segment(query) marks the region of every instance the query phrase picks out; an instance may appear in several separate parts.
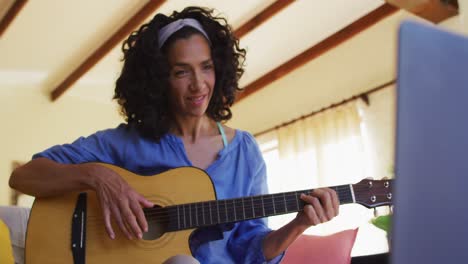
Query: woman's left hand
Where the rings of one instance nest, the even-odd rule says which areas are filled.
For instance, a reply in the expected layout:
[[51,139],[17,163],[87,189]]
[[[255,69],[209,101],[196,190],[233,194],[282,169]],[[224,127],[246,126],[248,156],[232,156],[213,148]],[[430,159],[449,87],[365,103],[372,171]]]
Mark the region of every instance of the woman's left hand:
[[310,226],[326,222],[338,215],[339,209],[339,201],[338,196],[335,191],[329,188],[322,188],[314,190],[310,195],[301,194],[301,198],[306,204],[303,210],[297,214],[296,218],[287,224],[277,230],[272,231],[265,237],[263,245],[263,251],[266,259],[270,260],[277,256],[282,252],[287,249],[292,242]]
[[329,221],[339,214],[339,200],[337,195],[335,191],[329,188],[320,188],[314,190],[310,195],[302,194],[300,198],[308,204],[304,206],[304,211],[299,212],[294,222],[305,229],[311,226],[316,225]]

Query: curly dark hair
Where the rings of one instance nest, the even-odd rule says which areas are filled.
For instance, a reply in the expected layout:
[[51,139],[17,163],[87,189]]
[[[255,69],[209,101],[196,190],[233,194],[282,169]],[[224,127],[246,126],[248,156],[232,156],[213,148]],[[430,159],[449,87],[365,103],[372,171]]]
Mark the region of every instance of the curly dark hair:
[[213,15],[214,10],[200,7],[188,7],[179,12],[175,11],[169,16],[158,14],[148,23],[143,25],[126,39],[122,46],[124,64],[121,74],[117,80],[114,97],[120,106],[120,110],[128,124],[136,127],[142,136],[158,140],[169,131],[173,117],[169,105],[169,65],[167,57],[167,49],[176,39],[189,37],[194,34],[203,34],[192,28],[186,27],[173,34],[160,49],[158,45],[158,33],[161,28],[174,21],[185,18],[194,18],[200,23],[210,39],[211,53],[214,65],[216,79],[212,97],[207,108],[207,115],[217,122],[229,120],[232,116],[230,108],[234,102],[237,91],[240,91],[238,81],[244,72],[243,68],[246,50],[239,47],[239,42],[233,33],[225,18]]

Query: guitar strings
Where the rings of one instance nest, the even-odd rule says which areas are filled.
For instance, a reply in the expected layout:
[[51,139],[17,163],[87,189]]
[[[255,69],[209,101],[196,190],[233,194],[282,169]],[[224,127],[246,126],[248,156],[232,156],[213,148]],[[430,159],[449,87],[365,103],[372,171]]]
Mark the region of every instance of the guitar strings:
[[[259,209],[273,210],[273,205],[279,204],[275,207],[279,212],[281,208],[289,209],[287,208],[296,208],[291,212],[297,212],[297,202],[302,207],[306,204],[300,199],[296,199],[296,197],[285,197],[285,199],[281,199],[281,201],[276,201],[263,199],[263,205],[260,203],[262,199],[250,199],[242,205],[238,203],[233,202],[237,200],[222,200],[187,204],[183,205],[172,205],[167,207],[151,208],[146,209],[145,215],[148,219],[157,218],[162,219],[161,216],[168,216],[168,214],[175,215],[177,214],[177,207],[181,208],[179,211],[179,215],[195,215],[199,216],[208,215],[210,211],[217,215],[218,211],[224,211],[220,214],[224,214],[226,210],[230,213],[240,210],[245,211],[250,211],[254,210],[258,213]],[[232,201],[227,203],[223,201]],[[209,203],[214,204],[212,207]],[[252,207],[252,201],[254,202]],[[199,211],[195,214],[193,213]]]
[[[206,223],[207,221],[201,224],[200,223],[204,216],[208,216],[210,212],[198,212],[194,214],[195,211],[192,207],[192,210],[185,211],[177,216],[175,210],[178,205],[162,208],[154,208],[155,213],[145,213],[148,222],[165,223],[177,222],[177,218],[179,218],[179,222],[182,222],[183,226],[182,230],[183,229],[189,226],[194,226],[194,224],[198,226],[219,224],[220,223],[234,222],[244,220],[255,218],[259,218],[266,217],[266,215],[259,214],[255,214],[259,209],[263,209],[264,206],[252,206],[248,204],[244,204],[243,212],[247,211],[253,215],[251,217],[247,217],[244,215],[251,215],[242,213],[243,218],[237,220],[237,217],[230,217],[224,213],[226,211],[232,215],[233,210],[225,208],[225,210],[218,210],[220,207],[211,208],[211,215],[208,219],[210,223]],[[286,205],[285,211],[280,211],[276,214],[285,214],[289,206]],[[292,200],[290,199],[285,202],[296,202],[296,199]],[[297,212],[297,205],[296,209],[290,213]],[[268,203],[266,206],[272,205],[274,203]],[[224,211],[220,213],[218,218],[218,211]],[[387,196],[385,195],[376,195],[376,197],[381,196]],[[190,221],[190,218],[192,218],[196,221]],[[173,212],[171,212],[167,209],[172,209]],[[226,215],[226,217],[221,217],[221,215]],[[238,207],[234,209],[238,209],[242,207]],[[275,214],[271,214],[268,216],[272,216]],[[204,208],[208,210],[210,208]],[[100,220],[102,224],[102,219],[100,219]],[[212,221],[213,219],[218,221]],[[222,221],[224,219],[227,221]],[[99,221],[98,219],[95,220]]]
[[[221,207],[225,207],[224,210],[232,211],[233,206],[238,209],[243,207],[248,210],[252,210],[252,203],[253,205],[253,209],[256,210],[278,204],[279,208],[283,207],[284,202],[286,202],[288,209],[297,204],[297,202],[304,203],[301,199],[295,198],[299,196],[290,197],[291,193],[288,198],[286,195],[284,200],[282,196],[274,198],[277,201],[273,201],[273,198],[261,198],[257,197],[253,198],[248,198],[247,201],[244,198],[244,202],[241,206],[242,201],[234,199],[213,201],[194,203],[182,205],[173,205],[168,207],[162,208],[158,208],[146,209],[145,215],[148,217],[155,217],[160,216],[166,214],[168,210],[177,210],[177,207],[179,207],[181,212],[187,214],[187,210],[191,213],[190,211],[206,210],[217,211]],[[348,201],[352,201],[352,194],[340,195],[341,200]],[[385,194],[373,194],[377,197],[386,196]]]
[[[237,209],[242,208],[249,210],[254,210],[261,209],[265,207],[271,206],[280,202],[278,207],[283,207],[282,204],[287,203],[286,207],[291,207],[294,202],[294,206],[298,202],[303,203],[303,201],[297,198],[299,197],[293,193],[285,194],[285,200],[281,194],[281,197],[276,197],[276,199],[281,199],[281,201],[273,201],[274,198],[273,195],[269,198],[256,197],[248,198],[244,198],[244,202],[241,208],[241,199],[217,200],[204,202],[194,203],[182,205],[172,205],[167,207],[161,208],[154,208],[146,209],[145,216],[149,217],[154,217],[163,216],[167,214],[169,209],[176,210],[177,207],[182,208],[183,213],[186,214],[188,213],[183,209],[188,207],[188,210],[197,211],[200,207],[200,210],[212,210],[210,211],[219,210],[220,206],[225,208],[226,211],[229,207],[229,211],[231,211],[233,206]],[[350,201],[352,197],[348,194],[344,195],[340,195],[341,200],[345,200]],[[384,194],[373,194],[377,197],[381,196],[387,196]],[[254,203],[254,207],[252,209],[252,203]],[[291,199],[291,195],[295,196]],[[258,204],[262,201],[262,205]],[[246,202],[245,199],[249,199]],[[215,204],[212,207],[211,204]],[[189,214],[192,212],[188,212]]]
[[[303,203],[305,202],[298,198],[300,197],[296,195],[293,197],[283,196],[275,198],[263,198],[259,197],[251,198],[240,199],[239,200],[235,199],[212,201],[205,202],[193,203],[182,205],[173,205],[164,208],[167,209],[172,209],[176,210],[178,206],[181,210],[185,210],[184,207],[190,210],[198,210],[198,208],[202,209],[211,210],[217,210],[221,207],[227,207],[232,208],[233,206],[237,208],[243,208],[241,207],[252,209],[252,203],[255,209],[260,209],[268,206],[272,206],[278,204],[278,207],[283,207],[284,203],[296,205],[298,203]],[[146,209],[146,216],[153,216],[159,213],[161,208],[154,208],[152,209]],[[339,197],[343,200],[350,200],[351,196],[347,195],[348,196]]]
[[[167,207],[157,208],[152,208],[145,212],[145,216],[149,223],[158,223],[170,225],[171,223],[178,222],[178,228],[183,230],[194,225],[200,226],[214,225],[222,222],[221,215],[225,214],[225,222],[237,222],[237,210],[242,209],[243,220],[265,217],[267,215],[256,214],[260,208],[263,213],[263,208],[277,204],[276,198],[284,201],[284,206],[278,205],[279,209],[284,208],[284,212],[277,212],[277,214],[285,214],[292,205],[296,208],[292,213],[297,211],[297,207],[297,202],[301,202],[302,207],[304,202],[298,198],[301,193],[311,193],[313,189],[310,190],[268,195],[239,198],[192,203],[184,205],[172,205]],[[371,188],[366,184],[354,184],[353,189],[356,194],[363,192],[365,193],[375,191],[371,193],[378,198],[382,196],[386,198],[386,194],[375,193],[379,190],[392,191],[388,188],[376,187]],[[351,185],[340,185],[342,186],[329,187],[337,192],[341,201],[352,201],[353,196],[349,187]],[[89,219],[88,224],[92,225],[96,224],[102,226],[103,224],[102,218]],[[199,223],[204,216],[209,216],[209,223]],[[179,213],[175,212],[177,207],[182,207],[183,217]],[[245,211],[252,211],[252,217],[246,217]],[[263,200],[263,206],[255,203]],[[235,216],[230,218],[226,212]],[[188,212],[183,208],[188,206]],[[211,210],[210,215],[205,210]],[[199,208],[203,212],[197,212]],[[209,205],[215,203],[214,207]],[[242,199],[244,202],[241,208]],[[180,223],[184,226],[181,228]],[[224,207],[223,211],[220,207]],[[174,214],[178,214],[178,217]],[[193,205],[196,209],[194,210]]]
[[[241,207],[242,200],[244,200],[242,207],[252,209],[250,204],[254,203],[254,208],[257,209],[262,208],[266,206],[270,206],[279,202],[294,203],[303,202],[299,197],[297,193],[285,193],[284,197],[283,199],[283,194],[274,194],[270,196],[264,196],[260,197],[258,196],[242,198],[222,200],[218,200],[180,205],[174,205],[163,208],[165,209],[174,209],[181,206],[183,211],[183,207],[189,207],[189,210],[195,208],[200,208],[209,210],[218,210],[219,206],[224,207],[232,207],[233,205],[237,208]],[[163,214],[167,213],[155,209],[162,209],[162,208],[155,208],[153,209],[147,209],[146,215],[149,217]],[[345,201],[352,201],[353,196],[348,191],[344,194],[339,195],[340,200]],[[386,197],[386,194],[381,194],[376,193],[372,194],[377,197],[375,198],[383,196]],[[214,204],[215,208],[211,207],[210,209],[210,204]],[[259,204],[257,204],[262,202],[263,206]],[[290,195],[293,195],[292,200]],[[359,191],[360,188],[356,189]],[[280,199],[279,201],[276,199]]]
[[[253,206],[249,205],[242,209],[242,213],[238,212],[237,208],[233,210],[228,208],[217,208],[209,218],[208,216],[208,212],[196,212],[192,209],[187,211],[185,209],[181,214],[176,214],[175,210],[165,212],[158,217],[163,221],[170,220],[171,217],[175,221],[179,217],[179,221],[185,223],[182,225],[186,226],[188,222],[192,223],[194,222],[199,223],[204,216],[207,216],[210,223],[214,220],[219,223],[236,221],[240,218],[241,220],[243,219],[256,218],[288,213],[292,213],[302,211],[304,204],[301,204],[301,208],[297,209],[297,205],[289,203],[282,207],[278,207],[277,211],[274,214],[271,207],[268,214],[263,211],[264,207],[260,206]],[[153,220],[154,215],[148,217],[149,220]],[[192,220],[188,220],[190,217],[198,219]],[[242,217],[237,218],[237,215],[242,216]],[[292,210],[289,208],[295,208]]]

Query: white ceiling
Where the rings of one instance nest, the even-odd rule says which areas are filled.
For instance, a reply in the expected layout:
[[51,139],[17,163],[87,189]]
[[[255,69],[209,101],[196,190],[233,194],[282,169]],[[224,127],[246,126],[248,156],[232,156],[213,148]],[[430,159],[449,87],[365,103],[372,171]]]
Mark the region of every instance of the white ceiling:
[[[147,1],[121,0],[83,0],[79,1],[69,0],[27,1],[23,9],[0,39],[0,89],[27,89],[39,96],[46,96],[91,53],[111,35],[133,14]],[[384,1],[376,0],[329,0],[325,1],[309,0],[298,0],[287,7],[271,19],[241,39],[241,46],[248,49],[246,72],[241,81],[241,85],[246,85],[276,67],[381,5]],[[88,72],[63,95],[107,103],[111,102],[115,80],[121,69],[121,53],[119,45]],[[188,0],[169,0],[156,11],[168,14],[173,10],[179,10],[188,5],[199,5],[214,8],[227,18],[234,28],[237,28],[273,2],[273,0],[262,0],[232,1],[206,0],[202,1]],[[0,0],[1,5],[12,1]]]
[[[6,185],[13,161],[27,161],[35,153],[53,145],[70,142],[80,136],[86,136],[98,130],[116,126],[123,121],[116,110],[116,104],[111,100],[115,82],[120,70],[121,47],[116,47],[55,102],[49,101],[50,91],[81,63],[147,1],[139,0],[32,0],[26,2],[25,6],[0,38],[0,119],[3,120],[0,141],[3,150],[0,154],[0,204],[6,204],[9,198]],[[397,32],[400,20],[415,17],[404,11],[399,11],[371,27],[243,100],[233,106],[233,118],[227,125],[254,133],[268,129],[370,89],[394,78]],[[248,49],[246,73],[240,83],[245,85],[368,13],[383,4],[382,0],[297,0],[264,24],[242,38],[240,44]],[[169,0],[157,11],[167,13],[194,4],[215,8],[226,17],[236,29],[275,0],[248,0],[244,1],[222,0]],[[14,0],[0,0],[0,14],[12,4]],[[455,28],[458,21],[452,20],[450,27]],[[466,6],[468,0],[463,0]]]

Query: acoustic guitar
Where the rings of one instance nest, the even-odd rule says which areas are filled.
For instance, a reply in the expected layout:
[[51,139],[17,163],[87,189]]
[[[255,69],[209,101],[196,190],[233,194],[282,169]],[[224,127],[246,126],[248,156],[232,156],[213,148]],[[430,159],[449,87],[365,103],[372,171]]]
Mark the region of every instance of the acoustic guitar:
[[[93,191],[69,194],[55,197],[37,198],[34,203],[30,215],[27,232],[25,254],[25,262],[29,264],[58,263],[62,264],[73,263],[114,263],[160,263],[172,256],[179,254],[191,254],[189,243],[191,233],[197,228],[302,211],[304,203],[299,197],[301,193],[309,193],[313,190],[304,190],[221,200],[216,200],[216,193],[210,177],[202,170],[191,167],[182,167],[152,176],[140,176],[113,165],[101,164],[118,173],[137,191],[156,204],[155,208],[143,209],[150,229],[142,239],[129,240],[115,227],[116,237],[113,241],[107,235],[98,199]],[[392,180],[366,180],[353,184],[330,187],[336,191],[341,204],[358,203],[369,208],[392,204]]]

